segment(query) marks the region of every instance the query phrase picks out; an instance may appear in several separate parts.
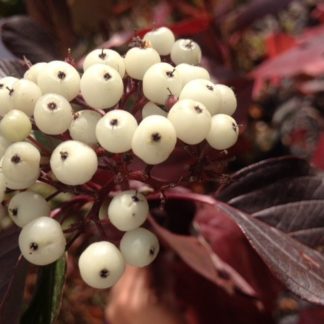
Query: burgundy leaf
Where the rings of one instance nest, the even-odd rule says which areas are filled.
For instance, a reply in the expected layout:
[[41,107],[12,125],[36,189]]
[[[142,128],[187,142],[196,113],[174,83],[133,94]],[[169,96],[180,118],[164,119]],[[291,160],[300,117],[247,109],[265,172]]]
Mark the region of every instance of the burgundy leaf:
[[292,178],[298,176],[304,176],[311,173],[310,167],[306,161],[298,158],[288,156],[288,157],[273,158],[253,164],[235,173],[231,178],[231,183],[227,186],[221,189],[217,197],[221,200],[227,201],[235,197],[258,189],[273,182],[287,178]]
[[197,272],[206,278],[223,288],[229,293],[233,293],[236,289],[247,295],[252,296],[256,295],[254,291],[251,287],[240,275],[240,274],[219,258],[212,250],[208,243],[201,237],[177,235],[160,226],[151,218],[150,222],[158,236],[162,239],[179,255],[181,259]]
[[24,65],[23,61],[17,60],[0,60],[0,78],[7,76],[12,76],[17,78],[21,78],[26,70],[26,66]]
[[219,203],[219,208],[225,212],[236,221],[252,245],[264,261],[277,276],[292,291],[299,296],[306,299],[311,302],[324,305],[324,258],[321,254],[291,238],[286,234],[228,205]]
[[263,209],[253,214],[253,216],[282,231],[287,232],[293,232],[297,231],[301,229],[309,229],[319,227],[323,227],[324,232],[324,200],[309,200],[307,201],[298,201],[281,205],[274,206],[269,208]]
[[280,180],[256,190],[233,198],[228,201],[229,204],[248,213],[254,213],[262,209],[287,203],[303,200],[324,200],[324,183],[322,177],[308,176],[305,177],[299,177],[291,179],[286,179]]
[[1,36],[4,43],[9,50],[18,57],[22,59],[24,56],[33,63],[41,61],[50,61],[50,60],[62,58],[59,54],[56,44],[55,38],[46,32],[41,26],[34,22],[31,18],[23,16],[12,16],[14,17],[7,18],[5,22],[2,26],[2,31]]
[[20,315],[23,296],[22,291],[23,291],[28,268],[27,262],[23,258],[19,258],[20,254],[20,251],[18,247],[18,238],[19,230],[16,226],[5,230],[0,233],[0,270],[0,318],[4,319],[5,318],[8,323],[18,323]]
[[255,20],[259,20],[264,16],[274,14],[285,8],[293,0],[256,0],[252,1],[249,1],[248,4],[241,8],[241,9],[235,16],[231,30],[240,31],[245,28],[251,25]]

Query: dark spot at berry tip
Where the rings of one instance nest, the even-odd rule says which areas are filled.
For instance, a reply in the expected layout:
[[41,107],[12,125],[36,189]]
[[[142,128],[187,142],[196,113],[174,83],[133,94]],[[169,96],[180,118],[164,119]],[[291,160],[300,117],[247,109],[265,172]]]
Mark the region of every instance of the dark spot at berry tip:
[[80,116],[80,113],[76,112],[73,114],[73,120],[77,120]]
[[60,154],[62,162],[63,161],[67,159],[68,157],[68,152],[64,151],[61,151]]
[[174,72],[176,71],[175,67],[172,71],[167,71],[166,73],[167,77],[171,77],[169,78],[174,77]]
[[155,251],[156,251],[155,247],[151,247],[149,250],[149,252],[150,256],[154,256],[155,255]]
[[215,88],[211,85],[206,85],[207,89],[211,91],[215,90],[213,89]]
[[188,49],[192,49],[193,47],[193,41],[192,40],[188,40],[188,41],[185,45],[186,48]]
[[158,133],[153,133],[151,136],[152,141],[157,142],[159,142],[161,139],[161,135]]
[[101,271],[100,269],[99,276],[102,278],[107,278],[109,275],[109,271],[106,269],[102,269]]
[[111,77],[111,76],[108,72],[103,75],[105,76],[103,76],[106,81],[110,79]]
[[141,200],[137,197],[139,196],[133,195],[131,198],[133,202],[138,202]]
[[197,106],[194,106],[195,111],[198,113],[202,113],[203,110],[202,109],[199,105],[195,105]]
[[0,88],[1,90],[4,86],[4,84],[0,83]]
[[233,121],[232,125],[232,129],[236,132],[238,131],[237,126]]
[[100,54],[98,56],[99,58],[104,60],[107,55],[108,54],[104,53],[104,49],[102,49]]
[[115,119],[110,120],[110,125],[113,126],[117,126],[118,124],[118,119],[115,118]]
[[57,75],[57,77],[61,80],[65,79],[66,75],[66,73],[62,71],[59,71]]
[[9,92],[9,96],[11,96],[13,94],[14,90],[12,88],[6,87],[6,88]]
[[12,162],[15,164],[19,164],[17,163],[21,162],[21,159],[19,155],[18,154],[14,154],[16,155],[12,156],[11,161]]
[[9,211],[12,215],[13,216],[17,216],[18,214],[18,208],[12,208],[14,209],[9,209]]
[[51,110],[55,110],[57,108],[57,104],[55,102],[51,102],[47,104],[47,107]]
[[29,245],[30,249],[30,250],[35,251],[38,249],[38,244],[35,242],[30,243],[30,247]]

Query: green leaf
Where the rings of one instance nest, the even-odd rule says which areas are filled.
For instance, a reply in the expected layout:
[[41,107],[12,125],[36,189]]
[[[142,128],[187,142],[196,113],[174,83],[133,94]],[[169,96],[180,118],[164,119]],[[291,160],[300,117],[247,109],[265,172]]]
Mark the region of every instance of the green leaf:
[[50,151],[54,150],[55,149],[57,145],[59,145],[62,141],[57,138],[45,134],[40,131],[36,130],[33,131],[36,140],[45,148]]
[[54,263],[41,268],[38,279],[38,285],[33,300],[23,315],[21,320],[21,324],[50,324],[54,322],[59,313],[60,309],[66,272],[66,258],[65,256]]

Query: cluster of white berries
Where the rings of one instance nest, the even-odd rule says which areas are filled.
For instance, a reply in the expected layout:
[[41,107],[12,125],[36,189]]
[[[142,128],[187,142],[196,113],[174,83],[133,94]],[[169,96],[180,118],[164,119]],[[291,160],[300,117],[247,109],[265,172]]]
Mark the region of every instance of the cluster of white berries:
[[[231,88],[211,81],[208,71],[200,66],[201,52],[199,45],[189,38],[176,40],[170,29],[163,27],[147,33],[142,39],[137,39],[134,46],[123,57],[116,51],[109,49],[98,49],[91,52],[84,59],[82,76],[73,65],[63,61],[42,62],[31,66],[21,80],[10,76],[0,79],[0,201],[5,201],[6,188],[17,191],[8,204],[8,211],[11,218],[22,229],[19,239],[20,250],[26,259],[37,265],[44,265],[56,261],[65,252],[66,242],[60,223],[50,217],[50,204],[41,196],[29,188],[39,180],[44,166],[48,179],[69,186],[82,186],[94,178],[100,162],[96,150],[100,145],[108,154],[130,152],[149,165],[156,165],[168,159],[178,142],[195,145],[205,141],[216,150],[226,150],[236,143],[239,131],[236,121],[231,117],[237,107],[236,96]],[[109,287],[116,282],[123,272],[125,262],[137,266],[146,266],[156,257],[159,247],[157,239],[154,234],[141,227],[149,214],[147,199],[140,193],[131,190],[119,193],[111,201],[108,210],[110,222],[121,231],[125,231],[119,249],[111,243],[104,241],[93,243],[81,254],[79,265],[82,278],[91,286],[99,288]],[[61,143],[47,156],[42,156],[34,130],[60,139]],[[122,103],[135,83],[143,99],[140,114],[125,107]]]

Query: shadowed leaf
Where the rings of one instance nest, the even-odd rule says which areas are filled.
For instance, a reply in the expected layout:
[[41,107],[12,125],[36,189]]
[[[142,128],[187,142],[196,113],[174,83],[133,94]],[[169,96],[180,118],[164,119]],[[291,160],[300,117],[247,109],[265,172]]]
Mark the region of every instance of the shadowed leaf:
[[64,255],[63,257],[54,263],[43,267],[40,269],[39,276],[38,287],[31,304],[22,317],[21,323],[43,324],[49,324],[53,323],[58,315],[60,309],[66,272],[66,260]]
[[22,292],[24,288],[27,273],[28,269],[28,265],[24,258],[20,257],[20,251],[18,247],[18,237],[20,229],[16,227],[11,227],[11,228],[4,230],[0,233],[0,311],[0,319],[5,319],[7,323],[18,323],[20,317],[23,298]]
[[289,289],[299,296],[308,300],[308,301],[324,305],[324,257],[320,254],[312,249],[307,247],[280,231],[244,213],[225,204],[219,204],[219,208],[225,211],[240,227],[252,245],[264,261],[277,276]]
[[21,58],[25,57],[33,63],[44,61],[46,62],[55,59],[63,58],[59,54],[56,44],[55,39],[30,18],[23,16],[12,16],[14,17],[7,18],[5,22],[2,26],[2,31],[1,35],[3,42],[10,51],[18,57]]
[[11,76],[19,78],[21,78],[26,70],[26,68],[23,62],[24,61],[16,60],[0,60],[0,78],[7,76]]

